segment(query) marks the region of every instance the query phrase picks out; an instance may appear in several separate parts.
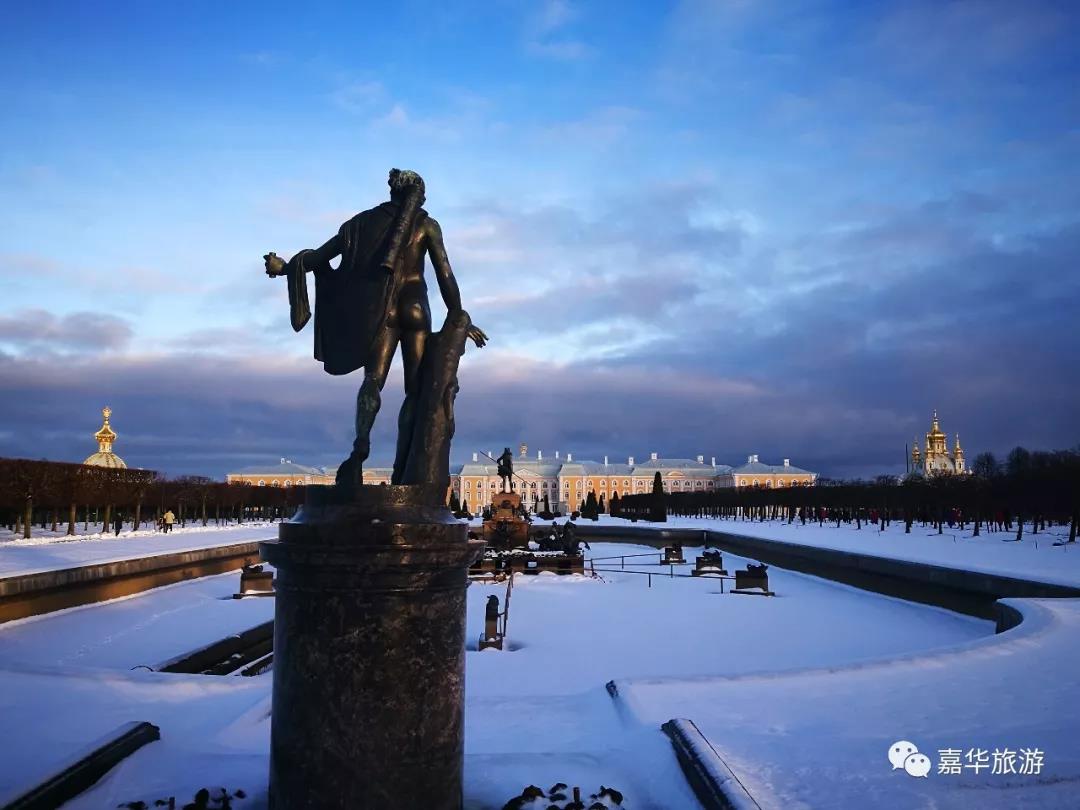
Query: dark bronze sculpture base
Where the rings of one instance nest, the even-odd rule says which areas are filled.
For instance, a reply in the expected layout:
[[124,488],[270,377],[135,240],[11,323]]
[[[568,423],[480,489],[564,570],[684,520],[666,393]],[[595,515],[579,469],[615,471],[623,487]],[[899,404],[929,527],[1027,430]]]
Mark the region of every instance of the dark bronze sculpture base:
[[414,807],[459,810],[462,801],[465,601],[468,567],[484,547],[480,541],[468,542],[466,526],[454,520],[444,505],[445,489],[439,486],[361,486],[350,491],[335,487],[308,487],[307,502],[291,521],[280,526],[279,539],[261,544],[263,557],[277,569],[270,780],[270,806],[276,810]]

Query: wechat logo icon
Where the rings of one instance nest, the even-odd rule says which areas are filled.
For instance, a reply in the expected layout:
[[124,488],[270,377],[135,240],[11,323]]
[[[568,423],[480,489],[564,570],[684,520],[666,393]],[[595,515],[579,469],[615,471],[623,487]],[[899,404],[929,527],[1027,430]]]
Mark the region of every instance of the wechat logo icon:
[[901,740],[892,744],[888,751],[888,759],[894,770],[903,769],[909,776],[926,778],[932,767],[929,757],[919,752],[917,746],[909,741]]

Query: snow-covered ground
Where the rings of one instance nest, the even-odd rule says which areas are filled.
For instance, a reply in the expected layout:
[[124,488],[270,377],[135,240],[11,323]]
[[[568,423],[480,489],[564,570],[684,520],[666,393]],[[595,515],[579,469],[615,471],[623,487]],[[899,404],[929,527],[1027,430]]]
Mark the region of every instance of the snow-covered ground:
[[[903,523],[892,523],[884,532],[865,524],[859,529],[847,524],[787,523],[783,521],[762,522],[708,518],[671,517],[663,524],[630,521],[601,514],[599,522],[577,521],[584,524],[660,529],[675,528],[707,529],[804,545],[856,552],[883,557],[1080,587],[1080,542],[1069,545],[1053,545],[1068,538],[1068,527],[1056,526],[1035,534],[1027,523],[1022,541],[1014,542],[1015,532],[986,533],[985,526],[980,537],[972,537],[971,527],[963,531],[945,526],[941,535],[933,528],[914,524],[910,534],[905,534]],[[544,521],[535,520],[533,525],[542,525]]]
[[[940,536],[935,529],[915,524],[910,535],[904,533],[903,523],[894,523],[882,533],[876,527],[809,523],[767,522],[671,517],[666,524],[635,523],[602,515],[597,525],[651,529],[672,528],[705,529],[904,560],[1080,587],[1080,543],[1062,547],[1053,543],[1067,538],[1067,528],[1058,526],[1035,535],[1028,524],[1021,542],[1013,542],[1014,532],[984,533],[976,539],[969,530],[946,529]],[[166,534],[146,529],[133,533],[126,530],[117,538],[110,534],[94,534],[72,538],[44,533],[29,540],[0,540],[0,576],[199,548],[276,538],[277,523],[203,527],[191,522],[188,527]],[[545,522],[534,518],[534,527]]]
[[[637,573],[602,573],[602,582],[583,577],[533,576],[516,578],[510,601],[509,639],[514,652],[502,655],[486,651],[469,661],[468,695],[573,694],[615,678],[660,677],[678,672],[687,677],[844,664],[913,650],[942,646],[992,634],[994,624],[939,609],[875,595],[817,578],[770,567],[769,581],[776,598],[731,594],[729,581],[722,594],[719,580],[704,578],[668,578],[669,567],[657,565],[660,555],[647,547],[598,543],[591,553],[601,556],[654,552],[646,558],[626,558],[627,570],[655,572],[651,580]],[[493,592],[502,601],[506,586],[474,583],[469,590],[469,645],[474,647],[481,630],[482,602]],[[724,563],[729,572],[745,566],[747,560],[724,553]],[[683,549],[690,562],[702,549]],[[674,571],[688,574],[693,565],[676,566]],[[596,566],[620,568],[617,559]]]
[[[466,790],[470,808],[498,808],[529,783],[548,785],[561,780],[594,790],[603,782],[622,789],[631,808],[693,808],[697,806],[658,727],[654,712],[664,710],[660,700],[613,701],[603,687],[608,680],[667,684],[822,668],[841,671],[867,663],[994,640],[990,623],[874,595],[804,575],[770,569],[775,598],[721,594],[718,581],[654,576],[651,589],[645,575],[607,572],[603,580],[549,575],[518,577],[511,598],[507,650],[467,653]],[[162,727],[162,741],[142,749],[69,807],[98,808],[174,795],[189,800],[197,788],[214,784],[244,789],[254,796],[237,807],[262,807],[267,765],[270,678],[190,676],[128,671],[129,666],[163,658],[266,619],[272,599],[228,600],[238,580],[235,573],[177,585],[117,601],[0,626],[0,725],[24,732],[0,737],[0,796],[35,779],[69,751],[129,720],[148,720]],[[487,595],[504,596],[506,585],[474,584],[468,592],[468,641],[471,649],[481,632]],[[705,719],[719,716],[727,698],[717,693],[688,715]],[[648,553],[646,547],[605,545],[594,550],[597,555]],[[649,557],[636,570],[663,572]],[[745,562],[724,554],[729,571]],[[991,694],[970,697],[990,706]]]
[[[692,718],[764,807],[1075,807],[1080,784],[1080,600],[1015,600],[1026,622],[996,637],[989,623],[772,568],[769,576],[776,598],[721,594],[716,580],[648,578],[631,573],[604,573],[602,582],[584,577],[519,577],[512,593],[507,650],[475,652],[487,595],[505,593],[505,585],[474,584],[469,590],[466,789],[470,808],[497,808],[528,783],[614,784],[627,794],[629,808],[696,808],[659,724],[678,715]],[[270,618],[272,599],[230,600],[237,574],[178,584],[111,603],[0,625],[0,727],[21,731],[0,736],[0,797],[39,778],[69,751],[131,719],[160,724],[163,740],[139,751],[88,793],[71,803],[72,808],[114,807],[124,801],[190,797],[198,787],[220,784],[253,792],[240,808],[263,806],[268,743],[270,678],[189,676],[129,671],[130,666],[158,661]],[[897,524],[884,533],[866,527],[674,518],[665,527],[701,528],[1080,586],[1080,549],[1053,546],[1062,528],[1004,543],[1012,534],[937,533],[916,524],[909,536]],[[0,574],[275,537],[275,524],[108,538],[0,543]],[[929,756],[934,768],[925,780],[891,768],[885,752],[897,740],[910,740]],[[1038,749],[1045,759],[1040,774],[992,773],[994,749],[1014,751]],[[937,773],[945,749],[961,751],[960,774]],[[594,544],[593,556],[650,552],[650,548]],[[613,701],[602,686],[615,679],[620,697]],[[601,517],[602,525],[650,527]],[[981,749],[991,766],[971,769]],[[637,569],[667,572],[651,562]],[[729,571],[741,562],[724,554]]]
[[239,572],[231,572],[187,581],[95,605],[79,607],[0,624],[0,663],[16,662],[21,666],[91,667],[128,670],[137,666],[153,667],[176,656],[273,619],[274,601],[268,598],[233,599],[232,595],[239,590]]
[[[791,808],[852,807],[962,809],[967,808],[1077,808],[1080,802],[1080,600],[1008,600],[1025,612],[1024,624],[1003,634],[957,645],[855,665],[743,676],[619,682],[617,687],[628,718],[648,729],[673,717],[689,717],[696,724],[763,807]],[[896,741],[909,741],[930,759],[930,773],[923,779],[891,766],[887,753]],[[1042,758],[1041,768],[1025,767],[1024,748]],[[951,753],[957,772],[941,772]]]
[[[126,529],[119,535],[94,533],[76,535],[72,537],[35,530],[36,534],[28,540],[19,538],[0,541],[0,577],[12,576],[182,551],[276,538],[278,523],[274,522],[216,526],[212,523],[205,528],[193,522],[184,528],[176,527],[167,534],[150,528],[132,532]],[[13,536],[5,531],[7,537]]]

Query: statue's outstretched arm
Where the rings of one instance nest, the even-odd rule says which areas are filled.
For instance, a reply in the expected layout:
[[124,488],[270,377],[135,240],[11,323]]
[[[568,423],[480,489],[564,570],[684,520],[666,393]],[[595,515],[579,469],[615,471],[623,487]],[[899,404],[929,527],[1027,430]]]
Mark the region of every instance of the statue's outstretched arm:
[[[339,236],[336,234],[320,247],[312,250],[306,251],[303,264],[305,272],[309,271],[316,267],[324,265],[341,253],[339,240]],[[286,275],[287,262],[272,252],[264,255],[265,271],[269,277]]]
[[428,217],[427,222],[427,240],[428,250],[434,269],[442,297],[448,311],[452,313],[461,310],[460,291],[448,259],[440,225],[434,218]]
[[[442,297],[449,315],[462,311],[459,288],[448,259],[440,226],[434,218],[427,217],[425,224],[427,236],[427,249],[433,265]],[[488,339],[487,335],[473,323],[468,329],[467,334],[477,347],[483,347]]]
[[311,266],[318,266],[327,263],[341,254],[338,234],[335,234],[321,246],[311,251],[306,258],[305,264]]

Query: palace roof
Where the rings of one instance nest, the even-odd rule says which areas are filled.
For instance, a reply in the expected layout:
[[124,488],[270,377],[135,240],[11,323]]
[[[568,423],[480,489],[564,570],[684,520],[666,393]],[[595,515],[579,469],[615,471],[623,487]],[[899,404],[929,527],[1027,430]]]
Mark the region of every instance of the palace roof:
[[633,470],[644,472],[652,472],[668,470],[694,474],[721,474],[730,473],[733,469],[730,465],[721,464],[713,465],[698,461],[694,459],[675,459],[651,459],[635,465]]
[[766,475],[779,474],[814,475],[812,472],[790,465],[772,465],[754,461],[739,466],[732,470],[733,474],[745,475],[748,474],[762,474]]
[[[515,474],[529,473],[541,477],[556,477],[563,466],[562,460],[543,460],[515,458],[513,462],[513,470]],[[497,464],[488,460],[467,463],[463,464],[458,474],[472,476],[497,475]]]
[[248,466],[230,474],[245,475],[287,476],[326,475],[326,470],[295,463],[287,459],[283,459],[275,464],[267,464]]

